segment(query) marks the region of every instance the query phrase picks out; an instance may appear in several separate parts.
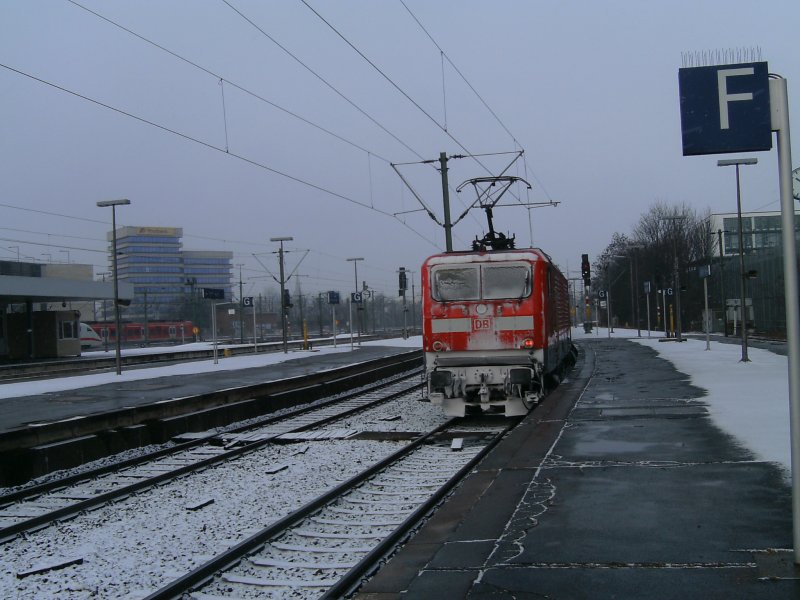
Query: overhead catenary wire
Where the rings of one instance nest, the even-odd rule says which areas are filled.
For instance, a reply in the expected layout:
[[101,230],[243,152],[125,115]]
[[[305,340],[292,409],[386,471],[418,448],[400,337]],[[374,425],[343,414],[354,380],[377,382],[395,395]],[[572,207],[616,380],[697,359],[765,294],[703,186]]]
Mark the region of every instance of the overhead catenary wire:
[[[304,117],[279,105],[185,57],[99,13],[84,6],[75,0],[66,0],[81,9],[187,64],[219,80],[221,86],[226,83],[247,94],[349,145],[365,152],[370,156],[374,156],[389,165],[389,160],[381,155],[339,135]],[[254,27],[283,51],[295,60],[367,118],[404,147],[421,159],[421,155],[380,123],[331,84],[314,71],[286,48],[279,43],[251,20],[225,0],[226,5]],[[225,109],[224,89],[222,93],[223,112],[225,123],[226,153],[230,154],[228,141],[227,116]],[[437,245],[403,221],[398,219],[402,224],[420,238],[437,247]],[[377,211],[387,215],[391,214],[383,211]],[[374,204],[371,200],[371,208],[375,209]],[[237,155],[232,156],[242,158]]]
[[223,117],[225,137],[225,151],[228,152],[229,150],[229,138],[228,133],[227,114],[225,102],[224,85],[224,81],[220,77],[219,82],[221,94]]
[[[387,129],[363,109],[304,62],[287,48],[279,42],[240,10],[235,7],[226,0],[221,1],[295,61],[330,89],[342,98],[362,114],[401,144],[419,159],[424,162],[422,155],[408,145]],[[448,134],[453,140],[471,156],[464,146],[457,141],[452,135]],[[479,161],[478,162],[487,172],[491,171]],[[429,114],[428,116],[441,128],[441,127]],[[411,229],[415,234],[420,235],[416,230]],[[391,164],[389,160],[383,159],[386,163]],[[333,29],[331,25],[325,21],[327,25]],[[360,55],[369,61],[363,54]],[[350,44],[357,52],[358,50]],[[417,105],[420,110],[424,110]],[[406,96],[413,102],[410,97]]]
[[69,246],[61,244],[57,244],[42,242],[38,242],[8,238],[0,237],[0,241],[7,242],[20,243],[28,245],[33,245],[70,250],[76,250],[89,252],[106,254],[108,253],[108,249],[99,250],[74,246]]
[[[243,19],[320,81],[380,128],[407,149],[418,158],[423,161],[422,155],[407,144],[380,123],[362,108],[303,61],[247,16],[241,11],[235,7],[227,0],[221,1]],[[466,151],[466,148],[451,135],[447,134],[461,147]],[[416,234],[430,242],[417,231],[409,228]],[[484,165],[477,161],[488,173],[492,172]],[[379,156],[385,162],[392,164],[388,160]],[[441,127],[437,122],[437,126]],[[432,120],[436,123],[435,119]]]
[[[473,154],[445,127],[440,123],[380,68],[335,27],[308,3],[307,0],[299,0],[304,5],[326,25],[355,52],[375,70],[393,87],[425,116],[440,129],[470,157],[489,174],[493,174],[491,170]],[[512,195],[520,202],[522,200],[512,192]],[[227,0],[221,0],[227,4]]]
[[[523,152],[523,158],[525,169],[525,179],[528,179],[528,171],[548,199],[552,203],[552,199],[536,173],[529,169],[527,162],[527,157],[524,152],[524,148],[497,114],[488,104],[482,96],[438,43],[427,29],[407,5],[404,0],[399,0],[403,6],[412,18],[429,39],[440,52],[442,59],[447,61],[484,106],[513,141],[515,145]],[[528,189],[526,187],[526,201],[530,201]],[[442,67],[443,89],[444,91],[444,67]],[[521,197],[516,199],[521,203]]]
[[184,139],[221,153],[308,187],[361,207],[394,219],[421,238],[436,247],[436,244],[389,212],[374,207],[350,197],[319,185],[271,167],[265,164],[236,153],[227,151],[223,148],[147,119],[48,81],[0,62],[0,67],[58,90],[156,128]]
[[[371,115],[318,73],[309,66],[252,20],[226,0],[220,0],[232,10],[295,61],[320,81],[383,131],[420,159],[422,159],[421,153],[419,153],[387,128]],[[381,159],[387,162],[391,162],[386,159]]]
[[[106,225],[110,225],[110,222],[49,211],[20,206],[4,203],[0,203],[1,207],[51,216],[65,218]],[[238,239],[233,240],[215,237],[189,234],[184,234],[183,237],[189,239],[199,239],[219,242],[229,244],[234,244],[267,247],[272,247],[265,242],[256,242]],[[85,240],[90,241],[97,241],[105,243],[107,241],[101,239],[57,233],[27,230],[15,228],[0,227],[0,230],[13,231],[32,234]]]
[[[354,51],[375,70],[393,87],[440,129],[446,133],[459,147],[468,152],[468,150],[429,113],[392,79],[335,27],[317,11],[305,0],[299,0],[324,23]],[[422,160],[425,160],[419,155],[417,156]],[[227,0],[221,0],[227,4]]]
[[79,217],[74,215],[70,215],[37,209],[17,206],[5,203],[0,203],[2,207],[41,214],[82,221],[106,225],[110,222],[100,220],[83,217]]
[[444,59],[448,62],[485,107],[516,144],[521,146],[512,133],[495,112],[488,104],[451,59],[407,5],[404,0],[399,0],[408,13],[439,51],[442,61],[443,95],[444,93]]
[[[338,140],[364,152],[369,152],[387,164],[388,159],[373,151],[326,128],[295,112],[288,109],[217,73],[136,32],[113,20],[85,6],[74,0],[67,0],[68,2],[119,29],[189,65],[207,74],[224,83],[229,85],[261,102],[266,104]],[[223,112],[224,108],[224,91],[223,93]],[[226,147],[227,143],[227,128],[226,130]]]

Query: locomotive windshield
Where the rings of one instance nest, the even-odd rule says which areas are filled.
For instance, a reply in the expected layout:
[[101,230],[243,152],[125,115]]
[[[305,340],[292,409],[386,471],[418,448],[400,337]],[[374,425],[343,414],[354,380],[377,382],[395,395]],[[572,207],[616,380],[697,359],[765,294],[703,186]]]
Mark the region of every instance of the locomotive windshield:
[[474,267],[460,267],[458,268],[442,268],[434,270],[432,274],[432,296],[439,301],[462,300],[479,300],[479,284],[478,269]]
[[440,301],[512,299],[526,298],[531,292],[531,268],[524,264],[486,264],[481,266],[435,267],[431,272],[431,293],[434,299]]
[[524,265],[504,266],[493,266],[487,265],[482,268],[483,282],[483,291],[482,298],[487,299],[523,298],[530,294],[530,268]]

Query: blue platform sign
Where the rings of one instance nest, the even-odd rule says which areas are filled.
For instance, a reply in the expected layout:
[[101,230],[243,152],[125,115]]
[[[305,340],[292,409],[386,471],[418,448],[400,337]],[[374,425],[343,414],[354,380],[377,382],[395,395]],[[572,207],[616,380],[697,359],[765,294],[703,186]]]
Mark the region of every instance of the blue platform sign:
[[748,63],[679,69],[679,81],[683,152],[683,156],[771,150],[772,146],[771,121],[768,67],[766,62]]

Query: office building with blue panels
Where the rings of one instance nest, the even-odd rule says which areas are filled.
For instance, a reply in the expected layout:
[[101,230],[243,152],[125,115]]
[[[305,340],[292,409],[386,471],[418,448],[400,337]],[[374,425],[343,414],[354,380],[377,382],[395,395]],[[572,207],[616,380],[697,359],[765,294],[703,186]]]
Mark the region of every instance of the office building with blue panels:
[[[232,286],[232,251],[183,250],[183,229],[174,227],[126,226],[117,229],[117,252],[119,280],[134,285],[134,300],[124,312],[125,320],[159,320],[191,317],[186,314],[187,306],[192,306],[199,289],[206,287],[221,288],[225,290],[225,297],[230,299]],[[106,237],[112,243],[112,231]]]

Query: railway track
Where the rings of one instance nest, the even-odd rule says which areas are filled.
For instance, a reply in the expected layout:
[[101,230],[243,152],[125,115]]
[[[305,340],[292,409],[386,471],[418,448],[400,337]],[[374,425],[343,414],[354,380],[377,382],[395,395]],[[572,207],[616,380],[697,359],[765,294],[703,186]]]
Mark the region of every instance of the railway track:
[[44,484],[27,487],[0,497],[0,541],[5,542],[24,532],[30,531],[126,497],[185,475],[258,450],[283,435],[306,431],[340,420],[408,393],[419,387],[419,372],[409,373],[346,395],[313,404],[276,417],[264,418],[240,427],[232,428],[223,433],[205,434],[186,442],[113,465],[91,470]]
[[392,551],[502,437],[517,423],[518,419],[505,419],[491,423],[464,425],[462,419],[452,419],[292,513],[272,524],[149,596],[146,600],[165,600],[190,594],[191,598],[253,597],[263,594],[271,598],[339,598],[351,591]]

